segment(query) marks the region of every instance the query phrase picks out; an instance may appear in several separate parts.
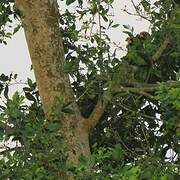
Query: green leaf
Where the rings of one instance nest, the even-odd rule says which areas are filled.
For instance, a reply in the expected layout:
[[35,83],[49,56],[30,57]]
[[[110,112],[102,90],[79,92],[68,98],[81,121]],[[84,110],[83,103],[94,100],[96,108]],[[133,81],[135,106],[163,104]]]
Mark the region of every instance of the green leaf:
[[36,100],[33,96],[32,94],[26,92],[25,95],[25,96],[28,100],[36,102]]
[[72,109],[68,108],[62,108],[62,112],[70,114],[74,114],[74,111]]
[[7,100],[8,98],[9,86],[7,84],[4,91],[4,95]]
[[19,30],[21,27],[21,25],[19,25],[15,27],[13,33],[14,34],[19,31]]
[[118,26],[121,24],[115,24],[111,27],[114,28],[120,27]]
[[34,89],[33,83],[31,79],[29,77],[27,80],[28,84],[31,89]]
[[1,74],[0,79],[1,81],[5,81],[4,82],[9,80],[9,77],[4,74]]
[[5,110],[7,108],[5,107],[1,105],[0,104],[0,109]]
[[102,15],[103,20],[106,22],[108,22],[108,18],[104,15]]
[[83,4],[83,0],[78,0],[79,5],[82,6]]
[[14,75],[14,79],[17,79],[17,76],[19,75],[15,74]]
[[24,87],[23,90],[25,92],[31,92],[31,89],[28,87]]
[[48,124],[48,127],[47,127],[50,131],[54,131],[59,129],[59,123],[52,123]]
[[129,25],[123,25],[124,28],[130,30],[131,29]]
[[122,160],[123,155],[124,157],[124,152],[120,144],[116,144],[113,150],[112,151],[112,155],[113,159],[118,161],[121,160]]
[[66,5],[69,5],[76,1],[77,0],[66,0]]
[[139,57],[141,56],[136,56],[136,58],[134,60],[135,63],[140,66],[146,65],[146,63],[143,58]]

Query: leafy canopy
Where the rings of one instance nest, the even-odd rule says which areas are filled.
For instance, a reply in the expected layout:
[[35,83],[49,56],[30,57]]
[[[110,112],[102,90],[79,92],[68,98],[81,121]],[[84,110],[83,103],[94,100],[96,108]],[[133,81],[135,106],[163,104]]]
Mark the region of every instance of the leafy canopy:
[[[85,118],[89,116],[100,97],[104,101],[108,101],[108,105],[100,121],[91,134],[90,143],[92,153],[91,157],[81,157],[79,165],[74,165],[66,160],[66,145],[57,132],[61,125],[58,120],[57,114],[61,116],[71,112],[63,98],[59,96],[51,113],[51,121],[46,119],[43,112],[36,83],[29,79],[23,89],[23,93],[15,92],[13,96],[9,97],[9,89],[12,84],[17,82],[17,75],[0,75],[0,92],[3,99],[0,108],[0,140],[4,142],[0,162],[0,179],[57,179],[59,170],[72,172],[75,178],[80,179],[149,179],[174,180],[179,178],[178,162],[180,127],[179,123],[180,111],[180,70],[180,40],[179,31],[180,9],[178,1],[170,0],[161,0],[151,3],[147,0],[143,0],[138,4],[133,4],[137,15],[149,21],[151,25],[150,32],[142,32],[138,35],[133,28],[126,23],[123,27],[115,22],[110,14],[113,8],[114,0],[90,0],[86,3],[80,0],[66,0],[66,4],[70,6],[76,5],[76,10],[70,11],[68,6],[61,14],[60,21],[65,53],[64,71],[70,75],[72,87],[82,114]],[[0,42],[6,44],[6,38],[12,37],[10,31],[12,20],[20,17],[21,13],[14,7],[14,1],[0,0]],[[122,28],[127,35],[127,54],[123,57],[119,57],[119,51],[123,48],[114,43],[108,35],[108,30]],[[10,138],[14,144],[14,147],[9,147],[7,142]],[[125,7],[124,12],[132,14]],[[14,34],[20,26],[14,29]]]

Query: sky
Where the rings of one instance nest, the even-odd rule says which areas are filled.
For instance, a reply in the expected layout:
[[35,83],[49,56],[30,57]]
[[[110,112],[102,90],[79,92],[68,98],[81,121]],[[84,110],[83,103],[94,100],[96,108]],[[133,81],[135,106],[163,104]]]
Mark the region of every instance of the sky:
[[8,40],[8,45],[0,44],[0,56],[1,60],[0,67],[0,73],[3,73],[8,74],[12,72],[15,73],[17,73],[19,77],[23,80],[27,79],[25,78],[33,75],[32,74],[29,70],[30,68],[30,58],[27,46],[23,29],[22,29],[11,38],[13,39]]

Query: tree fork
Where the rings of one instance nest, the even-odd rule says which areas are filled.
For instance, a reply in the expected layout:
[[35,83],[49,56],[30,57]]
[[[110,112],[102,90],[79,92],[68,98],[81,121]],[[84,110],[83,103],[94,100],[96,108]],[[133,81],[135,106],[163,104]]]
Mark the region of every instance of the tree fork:
[[54,104],[55,97],[63,96],[66,102],[72,102],[70,106],[74,112],[73,114],[64,114],[64,118],[61,120],[62,126],[59,132],[63,137],[68,148],[68,159],[74,162],[77,162],[81,154],[87,156],[90,154],[89,142],[88,135],[88,129],[85,124],[85,119],[81,115],[75,100],[68,76],[68,75],[63,72],[64,54],[62,39],[60,34],[59,21],[59,15],[58,5],[56,0],[16,0],[16,6],[23,14],[21,18],[23,27],[25,32],[26,39],[28,46],[31,59],[40,95],[44,110],[46,114],[50,111]]

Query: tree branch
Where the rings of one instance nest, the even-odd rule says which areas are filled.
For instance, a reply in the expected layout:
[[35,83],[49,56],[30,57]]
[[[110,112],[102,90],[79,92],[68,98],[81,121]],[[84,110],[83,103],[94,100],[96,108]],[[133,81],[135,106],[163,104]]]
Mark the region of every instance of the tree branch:
[[91,114],[87,120],[85,120],[86,126],[88,130],[88,132],[92,132],[91,131],[96,125],[97,124],[104,113],[105,110],[109,102],[109,100],[105,99],[103,99],[103,94],[101,98],[99,98],[99,99]]
[[151,86],[153,87],[117,87],[113,88],[113,92],[115,93],[126,92],[134,92],[140,94],[142,94],[142,92],[153,92],[159,87],[155,87]]
[[152,57],[153,62],[156,62],[161,56],[163,52],[167,47],[170,42],[170,38],[168,37],[166,37],[166,38],[159,48],[158,48],[156,52]]
[[[120,93],[125,92],[131,92],[149,97],[149,98],[153,98],[154,97],[147,93],[153,92],[159,89],[159,84],[152,84],[138,83],[134,82],[136,83],[130,83],[126,84],[130,87],[120,86],[122,87],[113,87],[112,90],[112,94]],[[99,99],[91,114],[88,119],[85,120],[85,125],[88,130],[88,132],[92,132],[91,131],[96,125],[97,124],[104,113],[105,110],[110,100],[103,98],[104,96],[103,94]],[[167,86],[171,88],[174,87],[178,87],[180,86],[180,82],[174,81],[170,81],[163,83]],[[113,97],[109,98],[112,99],[112,98]]]
[[[131,87],[126,87],[123,86],[119,87],[115,87],[112,89],[113,93],[128,92],[133,92],[138,94],[142,94],[150,92],[153,92],[159,89],[159,84],[153,84],[137,83],[133,83],[131,84],[129,84],[129,86],[131,85]],[[167,81],[169,82],[164,82],[163,84],[171,88],[175,87],[179,87],[180,86],[180,82],[178,81]]]

